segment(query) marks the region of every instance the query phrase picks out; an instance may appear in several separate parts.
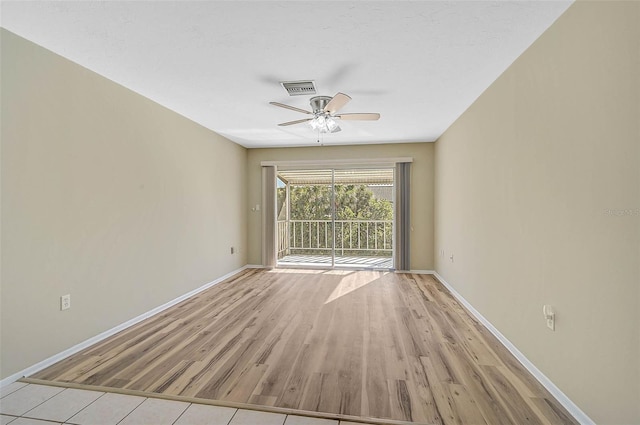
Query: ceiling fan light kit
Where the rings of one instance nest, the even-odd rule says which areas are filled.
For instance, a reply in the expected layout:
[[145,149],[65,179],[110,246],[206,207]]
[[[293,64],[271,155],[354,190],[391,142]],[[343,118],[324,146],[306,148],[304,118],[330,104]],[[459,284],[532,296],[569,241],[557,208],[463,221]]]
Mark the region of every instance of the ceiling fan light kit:
[[351,100],[351,97],[343,93],[337,93],[334,97],[324,96],[315,96],[310,99],[310,105],[313,112],[276,102],[270,102],[272,105],[292,110],[313,116],[313,118],[309,118],[286,122],[278,124],[280,126],[287,126],[307,122],[314,131],[321,133],[335,133],[341,131],[337,121],[338,119],[355,120],[378,120],[381,114],[375,113],[365,113],[335,114]]
[[321,133],[333,133],[341,131],[341,129],[335,119],[330,112],[326,112],[325,110],[332,100],[332,98],[328,96],[316,96],[310,99],[310,104],[313,110],[314,118],[309,121],[309,124],[312,129]]
[[325,116],[324,114],[320,114],[313,119],[309,121],[309,124],[312,129],[321,133],[333,133],[341,131],[341,129],[334,118],[330,116]]

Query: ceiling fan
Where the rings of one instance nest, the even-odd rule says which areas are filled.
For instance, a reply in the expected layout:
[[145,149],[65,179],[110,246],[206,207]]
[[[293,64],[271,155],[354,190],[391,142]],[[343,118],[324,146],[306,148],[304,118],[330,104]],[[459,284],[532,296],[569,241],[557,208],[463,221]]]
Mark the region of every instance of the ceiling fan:
[[277,102],[269,102],[270,104],[314,116],[312,118],[308,118],[277,124],[280,126],[287,126],[307,122],[311,125],[312,128],[320,133],[334,133],[341,130],[336,119],[345,120],[377,120],[381,117],[379,113],[356,113],[336,114],[336,112],[346,105],[352,99],[348,95],[339,92],[334,97],[324,96],[315,96],[310,99],[310,105],[313,112]]

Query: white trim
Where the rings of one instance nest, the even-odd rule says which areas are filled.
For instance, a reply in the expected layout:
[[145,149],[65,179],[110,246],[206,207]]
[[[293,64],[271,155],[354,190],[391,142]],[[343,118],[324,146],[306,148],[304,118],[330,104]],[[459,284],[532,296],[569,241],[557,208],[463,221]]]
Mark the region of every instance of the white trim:
[[31,375],[72,355],[115,334],[171,307],[178,303],[211,287],[235,275],[248,268],[262,268],[262,266],[245,265],[245,266],[228,273],[202,286],[138,316],[84,341],[70,348],[65,350],[29,367],[0,380],[0,388],[10,384],[21,378]]
[[[266,268],[264,265],[258,264],[246,264],[243,269],[253,269],[257,269]],[[238,269],[241,271],[242,269]]]
[[398,273],[406,273],[419,274],[434,275],[436,271],[432,270],[410,270],[408,271],[395,271]]
[[464,305],[475,318],[479,320],[526,369],[555,397],[580,424],[585,425],[595,425],[595,422],[574,403],[520,351],[496,328],[461,295],[435,271],[433,274],[450,292],[460,303]]
[[392,157],[390,158],[367,158],[345,159],[328,159],[306,160],[294,160],[272,161],[274,160],[261,161],[261,166],[292,167],[307,167],[320,166],[324,167],[329,166],[338,166],[343,167],[363,165],[372,166],[388,166],[393,167],[397,163],[402,163],[413,162],[413,157]]

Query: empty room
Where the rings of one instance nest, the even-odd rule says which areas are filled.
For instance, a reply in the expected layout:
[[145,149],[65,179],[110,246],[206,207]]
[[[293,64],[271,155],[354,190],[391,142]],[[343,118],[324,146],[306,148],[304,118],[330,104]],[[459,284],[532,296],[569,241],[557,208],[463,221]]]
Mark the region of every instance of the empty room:
[[0,2],[0,423],[16,425],[175,425],[640,424],[640,2],[629,1],[199,1],[4,1]]

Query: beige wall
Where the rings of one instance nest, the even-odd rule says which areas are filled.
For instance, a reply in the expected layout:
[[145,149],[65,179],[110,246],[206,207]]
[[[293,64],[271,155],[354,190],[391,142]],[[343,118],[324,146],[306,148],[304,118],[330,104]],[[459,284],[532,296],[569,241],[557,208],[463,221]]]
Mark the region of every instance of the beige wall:
[[[242,266],[246,264],[246,150],[202,127],[114,83],[2,29],[2,114],[1,307],[2,353],[0,377],[6,377]],[[71,293],[72,309],[59,312],[59,296]],[[239,254],[230,255],[231,245],[239,248]]]
[[[413,157],[412,173],[411,202],[412,231],[411,236],[411,268],[415,270],[433,270],[433,233],[434,143],[410,143],[408,144],[392,144],[344,146],[319,146],[296,148],[250,149],[248,153],[248,204],[253,205],[261,203],[261,161],[274,160],[321,160],[406,157]],[[261,251],[261,212],[250,212],[248,223],[248,260],[250,264],[262,264]]]
[[[577,2],[546,32],[436,141],[436,194],[435,198],[436,270],[528,357],[533,363],[598,424],[640,424],[640,2]],[[542,314],[542,304],[552,304],[557,310],[557,331],[547,330]]]

